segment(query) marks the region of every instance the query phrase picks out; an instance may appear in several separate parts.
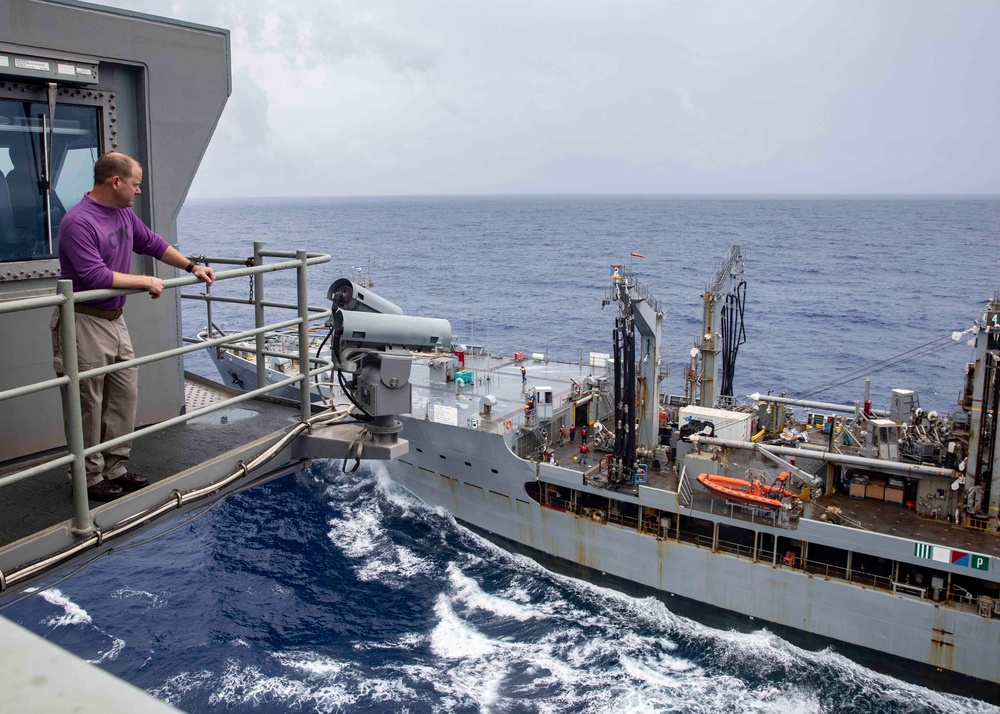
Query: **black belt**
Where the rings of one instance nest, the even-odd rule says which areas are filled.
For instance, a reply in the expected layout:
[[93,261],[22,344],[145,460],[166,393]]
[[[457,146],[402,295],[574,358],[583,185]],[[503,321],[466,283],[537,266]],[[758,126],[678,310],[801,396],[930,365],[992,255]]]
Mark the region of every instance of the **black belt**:
[[101,318],[112,321],[118,319],[123,313],[123,309],[111,310],[102,310],[81,303],[75,305],[75,312]]

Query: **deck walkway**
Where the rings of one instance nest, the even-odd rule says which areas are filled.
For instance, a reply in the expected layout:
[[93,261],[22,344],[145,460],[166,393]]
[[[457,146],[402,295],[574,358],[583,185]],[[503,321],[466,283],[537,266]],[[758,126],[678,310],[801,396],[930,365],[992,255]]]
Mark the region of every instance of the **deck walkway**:
[[[299,407],[255,400],[249,400],[140,439],[135,442],[129,464],[129,469],[146,476],[153,484],[227,452],[238,445],[247,443],[296,423],[299,417]],[[70,482],[66,468],[61,467],[0,489],[0,547],[72,518],[74,514]],[[185,384],[186,406],[190,410],[224,399],[235,392],[189,374]],[[0,472],[1,477],[33,463],[23,461],[13,465],[7,464]],[[91,501],[91,508],[100,504]]]

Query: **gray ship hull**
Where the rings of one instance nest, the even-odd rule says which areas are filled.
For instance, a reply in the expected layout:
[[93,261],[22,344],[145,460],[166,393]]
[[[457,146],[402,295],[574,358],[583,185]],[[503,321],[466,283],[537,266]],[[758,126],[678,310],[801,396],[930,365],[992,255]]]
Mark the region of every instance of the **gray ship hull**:
[[[550,484],[564,479],[567,487],[579,487],[580,473],[523,460],[511,453],[500,435],[404,417],[403,435],[411,444],[410,454],[387,465],[392,478],[430,505],[442,507],[459,520],[539,552],[622,579],[742,615],[994,683],[1000,679],[1000,621],[984,618],[972,611],[816,575],[768,561],[763,562],[582,517],[540,505],[528,495],[524,486],[540,477]],[[811,542],[852,545],[860,551],[903,559],[913,542],[877,533],[858,533],[841,526],[811,521],[801,523],[798,536]],[[676,494],[654,488],[640,494],[641,501],[678,514]],[[696,516],[723,521],[726,517],[697,512]],[[780,529],[762,525],[760,530],[777,533]]]

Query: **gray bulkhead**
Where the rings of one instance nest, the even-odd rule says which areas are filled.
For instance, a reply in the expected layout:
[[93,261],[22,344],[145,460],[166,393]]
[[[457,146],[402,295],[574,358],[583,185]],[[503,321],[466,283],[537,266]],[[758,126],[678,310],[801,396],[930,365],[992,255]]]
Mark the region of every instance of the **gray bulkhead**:
[[[58,86],[54,130],[65,130],[62,121],[78,107],[95,107],[100,116],[91,154],[117,149],[135,157],[144,165],[143,193],[134,206],[139,216],[170,243],[189,255],[203,252],[200,244],[177,246],[176,218],[231,91],[228,31],[83,3],[7,0],[0,5],[0,57],[0,102],[11,108],[28,99],[39,124],[43,121],[36,108],[46,106],[50,81]],[[50,326],[51,308],[0,315],[0,364],[0,390],[53,378]],[[0,461],[65,445],[59,394],[54,389],[13,399],[0,412]],[[142,294],[130,297],[125,312],[137,356],[181,346],[180,292],[172,290],[170,296],[154,302]],[[13,248],[0,254],[0,300],[53,293],[59,269],[53,248],[20,255]],[[153,423],[180,414],[184,403],[182,358],[172,358],[141,367],[138,424]],[[53,201],[72,207],[93,184],[84,166]],[[165,279],[177,276],[175,271],[146,256],[133,256],[133,272],[153,273]],[[82,67],[96,66],[96,82],[55,70],[75,63]],[[16,134],[9,129],[0,134],[0,171],[9,171],[8,145]],[[39,70],[48,60],[53,68],[49,74]],[[60,166],[54,162],[53,177],[58,184]]]

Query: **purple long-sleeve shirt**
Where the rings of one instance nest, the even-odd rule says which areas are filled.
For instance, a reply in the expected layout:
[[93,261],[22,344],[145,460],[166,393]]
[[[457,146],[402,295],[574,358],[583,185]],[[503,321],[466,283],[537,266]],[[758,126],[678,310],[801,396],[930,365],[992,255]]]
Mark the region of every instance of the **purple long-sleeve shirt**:
[[[68,211],[61,221],[58,232],[58,252],[62,279],[72,279],[74,292],[113,287],[113,272],[130,273],[132,252],[161,258],[169,244],[160,236],[149,229],[130,208],[119,209],[103,205],[86,196]],[[125,295],[86,303],[97,309],[115,310],[125,306]]]

